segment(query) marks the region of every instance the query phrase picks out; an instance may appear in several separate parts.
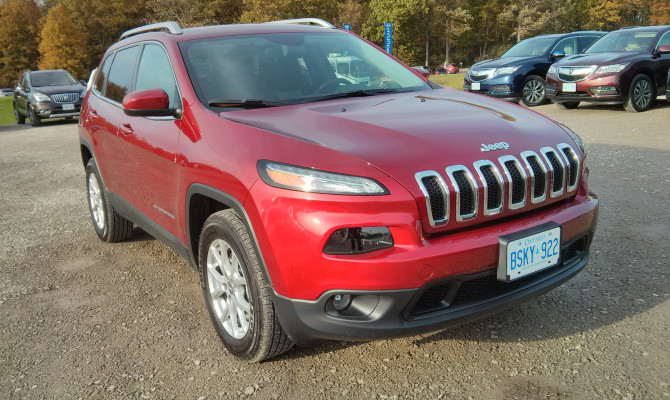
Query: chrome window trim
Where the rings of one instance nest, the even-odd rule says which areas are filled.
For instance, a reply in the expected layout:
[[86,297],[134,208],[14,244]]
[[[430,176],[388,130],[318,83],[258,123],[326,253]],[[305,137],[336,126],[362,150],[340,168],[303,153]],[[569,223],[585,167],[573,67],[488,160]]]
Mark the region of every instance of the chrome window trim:
[[[455,198],[456,202],[455,207],[456,221],[459,222],[475,218],[477,215],[479,206],[478,191],[478,185],[469,169],[463,165],[454,165],[446,168],[445,170],[450,179],[455,192]],[[460,214],[460,198],[461,196],[460,189],[454,177],[454,172],[464,171],[466,176],[472,187],[474,199],[474,212],[469,214],[463,215]]]
[[[519,154],[523,160],[530,178],[530,186],[531,200],[531,204],[537,204],[542,202],[546,200],[546,195],[548,187],[548,171],[544,163],[541,158],[536,152],[532,151],[525,151]],[[534,187],[536,178],[533,170],[528,160],[529,157],[534,157],[538,162],[545,175],[544,177],[545,189],[542,196],[536,197],[534,195]]]
[[[524,169],[518,159],[515,156],[509,155],[507,156],[502,156],[498,158],[500,164],[507,177],[508,209],[513,210],[519,209],[525,206],[528,192],[528,178],[526,174]],[[512,199],[513,195],[513,181],[512,176],[510,172],[505,164],[508,161],[513,161],[517,167],[520,174],[521,174],[524,185],[524,196],[522,201],[517,203],[513,203]]]
[[[565,170],[566,168],[563,157],[561,157],[555,149],[551,147],[544,147],[540,149],[541,154],[542,154],[551,173],[551,177],[548,181],[548,191],[550,195],[550,198],[556,198],[561,196],[564,192],[567,175]],[[554,169],[552,164],[547,155],[549,153],[553,153],[557,158],[563,169],[563,177],[560,191],[553,191],[553,181]]]
[[581,173],[581,162],[577,154],[574,150],[569,144],[565,143],[561,143],[557,145],[559,152],[563,157],[567,164],[566,169],[569,172],[570,161],[565,154],[563,150],[568,148],[572,154],[573,159],[577,164],[576,173],[576,177],[574,185],[570,185],[570,176],[566,174],[566,179],[565,183],[567,192],[572,192],[576,190],[579,184]]
[[[483,192],[483,214],[487,216],[499,214],[503,210],[504,206],[505,191],[504,188],[503,179],[496,165],[491,160],[480,160],[474,162],[473,166],[479,177],[482,184]],[[483,173],[481,172],[481,168],[487,166],[491,166],[499,186],[501,195],[500,207],[489,210],[488,207],[488,185]]]
[[[424,196],[428,219],[431,227],[434,227],[446,224],[449,220],[450,210],[450,203],[449,190],[441,175],[435,171],[429,170],[416,173],[415,178]],[[425,187],[422,181],[422,179],[428,177],[437,177],[445,202],[445,219],[434,220],[432,213],[432,208],[430,204],[430,196]]]

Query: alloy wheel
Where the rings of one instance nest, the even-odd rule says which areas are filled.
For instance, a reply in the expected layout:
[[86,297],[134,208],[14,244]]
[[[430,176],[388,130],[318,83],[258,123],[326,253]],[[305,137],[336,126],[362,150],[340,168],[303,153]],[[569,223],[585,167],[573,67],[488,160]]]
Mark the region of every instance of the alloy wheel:
[[649,104],[651,100],[652,95],[651,91],[651,87],[648,81],[642,78],[635,86],[634,91],[634,100],[637,107],[641,109],[645,109]]
[[88,188],[89,200],[91,209],[91,213],[96,226],[99,230],[103,230],[105,221],[105,214],[101,188],[97,178],[95,174],[91,173],[88,179]]
[[243,339],[248,332],[252,321],[253,311],[249,287],[239,257],[229,244],[224,239],[215,239],[208,248],[207,263],[208,285],[209,293],[216,316],[227,333],[235,339]]
[[530,80],[524,85],[523,92],[524,99],[530,104],[538,104],[544,97],[544,92],[545,90],[543,85],[538,80],[533,79]]

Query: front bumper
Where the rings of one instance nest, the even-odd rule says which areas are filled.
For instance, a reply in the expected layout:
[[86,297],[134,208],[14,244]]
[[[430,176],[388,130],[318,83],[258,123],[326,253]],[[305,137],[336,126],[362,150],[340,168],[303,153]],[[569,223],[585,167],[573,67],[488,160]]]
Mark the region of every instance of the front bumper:
[[[563,246],[562,263],[549,269],[509,283],[498,282],[495,277],[495,269],[475,274],[457,276],[433,282],[416,289],[377,291],[341,291],[333,290],[325,293],[314,301],[294,300],[275,295],[273,299],[281,324],[291,339],[299,344],[308,344],[321,340],[365,340],[409,336],[444,329],[491,315],[538,296],[567,281],[583,269],[587,263],[593,230],[575,238]],[[337,311],[334,306],[335,295],[350,296],[350,305],[345,311]]]
[[[80,114],[81,106],[82,102],[79,100],[74,103],[56,103],[52,102],[44,103],[38,103],[34,105],[35,111],[37,115],[40,119],[57,118],[74,117],[78,117]],[[73,110],[64,110],[63,107],[66,104],[73,104]]]
[[464,91],[481,94],[496,98],[512,101],[518,100],[521,95],[516,86],[512,75],[491,78],[473,83],[479,83],[481,89],[477,90],[472,90],[472,85],[473,81],[466,75],[464,79],[464,83],[463,87]]
[[[555,75],[548,75],[545,89],[547,97],[555,103],[572,102],[592,102],[597,103],[620,104],[626,100],[627,94],[623,89],[620,83],[620,75],[616,74],[603,76],[594,78],[588,78],[584,80],[574,82],[576,85],[576,92],[567,92],[563,91],[563,84],[567,82],[560,81]],[[616,94],[599,94],[596,90],[604,87],[613,89],[609,90],[616,90]]]

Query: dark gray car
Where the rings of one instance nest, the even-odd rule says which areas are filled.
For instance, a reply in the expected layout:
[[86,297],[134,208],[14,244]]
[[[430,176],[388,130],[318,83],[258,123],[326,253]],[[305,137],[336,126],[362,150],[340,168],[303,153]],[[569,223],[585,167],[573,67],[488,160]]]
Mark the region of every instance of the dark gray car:
[[13,106],[17,124],[24,124],[27,117],[32,126],[40,126],[43,119],[52,118],[64,118],[71,119],[79,116],[82,100],[86,90],[86,86],[67,71],[62,69],[56,70],[32,71],[24,73],[14,92]]

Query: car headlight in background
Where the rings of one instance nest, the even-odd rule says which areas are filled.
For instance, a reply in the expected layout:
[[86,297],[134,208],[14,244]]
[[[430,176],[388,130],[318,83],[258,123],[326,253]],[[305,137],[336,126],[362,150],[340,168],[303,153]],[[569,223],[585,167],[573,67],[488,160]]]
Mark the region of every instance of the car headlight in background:
[[494,73],[494,76],[507,75],[511,74],[518,70],[521,66],[516,66],[514,67],[505,67],[496,69]]
[[84,90],[80,93],[79,98],[82,99],[85,97],[87,91],[86,89]]
[[258,172],[263,181],[271,186],[300,191],[316,193],[348,195],[382,195],[390,193],[383,185],[373,179],[349,175],[328,172],[264,160],[258,162]]
[[623,63],[619,64],[615,64],[599,67],[596,72],[597,74],[612,73],[616,73],[621,71],[629,64],[627,63]]
[[33,93],[32,95],[33,99],[37,102],[51,102],[51,100],[47,95],[40,93]]
[[555,65],[552,64],[549,68],[548,72],[546,73],[549,74],[556,74],[557,70],[555,66]]

